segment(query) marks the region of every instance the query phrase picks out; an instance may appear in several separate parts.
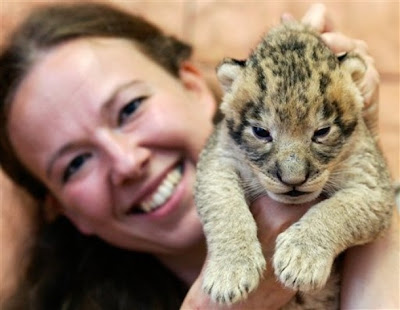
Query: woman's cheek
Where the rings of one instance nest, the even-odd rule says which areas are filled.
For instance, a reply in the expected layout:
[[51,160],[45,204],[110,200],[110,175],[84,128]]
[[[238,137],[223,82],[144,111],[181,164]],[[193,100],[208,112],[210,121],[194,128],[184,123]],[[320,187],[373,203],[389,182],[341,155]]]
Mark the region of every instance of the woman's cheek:
[[109,194],[110,190],[107,188],[105,178],[100,176],[99,174],[94,171],[92,173],[70,184],[64,193],[65,205],[74,210],[75,213],[79,213],[82,216],[95,219],[96,218],[101,218],[111,213],[111,206]]

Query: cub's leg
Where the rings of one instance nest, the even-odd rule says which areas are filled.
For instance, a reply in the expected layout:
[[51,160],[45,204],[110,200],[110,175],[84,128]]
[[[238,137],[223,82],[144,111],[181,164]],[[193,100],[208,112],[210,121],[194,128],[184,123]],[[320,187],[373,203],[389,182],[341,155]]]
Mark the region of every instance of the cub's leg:
[[[323,288],[330,274],[333,261],[338,254],[350,246],[361,244],[371,241],[386,227],[391,214],[390,199],[381,197],[380,191],[371,192],[363,190],[359,187],[339,191],[332,197],[313,206],[303,217],[300,221],[294,224],[277,237],[276,249],[273,259],[273,263],[277,277],[287,286],[300,291],[307,291]],[[385,200],[387,205],[384,205]]]
[[229,304],[245,298],[249,292],[256,287],[265,267],[265,263],[260,244],[257,238],[257,229],[256,224],[247,204],[245,198],[238,174],[231,165],[229,157],[222,160],[217,156],[217,151],[208,149],[199,164],[196,188],[196,202],[203,224],[207,240],[209,254],[204,274],[203,288],[211,297],[216,302]]

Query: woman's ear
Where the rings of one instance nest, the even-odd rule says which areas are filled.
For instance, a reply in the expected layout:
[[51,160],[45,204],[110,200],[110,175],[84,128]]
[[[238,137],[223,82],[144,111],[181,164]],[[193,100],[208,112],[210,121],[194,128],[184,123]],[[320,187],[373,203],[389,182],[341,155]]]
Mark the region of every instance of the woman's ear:
[[57,218],[58,216],[63,215],[69,219],[73,224],[82,234],[89,235],[93,233],[90,226],[77,214],[72,211],[65,209],[57,199],[50,193],[48,193],[44,201],[44,205],[45,215],[46,220],[51,221]]
[[215,97],[206,81],[204,77],[197,67],[190,62],[186,61],[181,64],[179,72],[179,76],[185,88],[192,92],[203,105],[211,119],[214,115],[217,107]]

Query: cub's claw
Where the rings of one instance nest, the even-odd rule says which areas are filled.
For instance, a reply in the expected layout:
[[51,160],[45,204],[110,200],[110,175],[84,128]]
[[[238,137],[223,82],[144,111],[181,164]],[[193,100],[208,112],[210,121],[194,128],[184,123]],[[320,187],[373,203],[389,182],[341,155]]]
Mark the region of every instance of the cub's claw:
[[308,238],[304,236],[296,229],[290,229],[280,234],[277,239],[277,244],[273,260],[273,264],[276,276],[286,286],[293,289],[303,291],[311,291],[324,287],[330,274],[334,258],[334,252],[326,245],[318,245]]
[[240,257],[236,260],[231,257],[227,259],[220,259],[217,261],[210,260],[207,264],[205,271],[203,282],[203,290],[210,295],[212,300],[220,304],[231,304],[244,299],[247,297],[248,293],[255,289],[265,268],[265,260],[261,253],[259,255],[246,258]]

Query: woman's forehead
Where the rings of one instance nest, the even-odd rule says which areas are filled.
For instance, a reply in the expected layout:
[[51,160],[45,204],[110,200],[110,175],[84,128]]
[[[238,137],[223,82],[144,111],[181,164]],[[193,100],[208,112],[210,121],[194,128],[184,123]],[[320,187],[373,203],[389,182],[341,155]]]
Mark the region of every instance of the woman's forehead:
[[[80,82],[79,77],[85,77],[97,71],[107,73],[102,71],[112,68],[118,68],[127,65],[131,62],[135,62],[140,63],[145,56],[129,41],[124,39],[98,38],[85,38],[81,39],[77,39],[63,43],[47,51],[41,53],[23,81],[21,86],[27,81],[33,85],[44,80],[49,83],[63,79],[67,82],[75,81]],[[141,68],[136,65],[138,71]],[[139,57],[140,61],[137,61]]]
[[28,113],[35,113],[35,110],[47,105],[51,102],[58,105],[65,104],[70,104],[75,101],[84,102],[90,102],[94,96],[99,100],[108,93],[113,91],[111,88],[127,82],[127,79],[145,79],[149,77],[149,68],[156,65],[136,49],[130,41],[122,39],[94,38],[90,39],[78,39],[60,45],[48,51],[40,56],[18,88],[12,103],[11,114],[22,116],[24,111],[33,110]]

